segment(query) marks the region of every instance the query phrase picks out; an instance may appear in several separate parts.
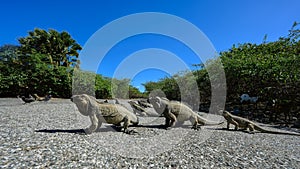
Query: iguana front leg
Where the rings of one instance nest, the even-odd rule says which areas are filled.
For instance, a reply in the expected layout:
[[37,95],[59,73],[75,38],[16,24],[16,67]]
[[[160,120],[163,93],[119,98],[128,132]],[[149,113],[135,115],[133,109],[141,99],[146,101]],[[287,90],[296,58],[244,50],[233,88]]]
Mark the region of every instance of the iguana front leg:
[[104,120],[101,115],[97,115],[98,125],[96,131],[100,131],[100,129],[102,125],[102,118]]
[[191,123],[193,124],[192,129],[197,130],[201,129],[201,125],[200,127],[199,124],[197,117],[193,117],[191,118],[190,119]]
[[127,116],[125,116],[123,120],[124,124],[123,125],[124,131],[125,133],[128,132],[129,120]]
[[90,134],[95,131],[98,127],[98,119],[96,115],[97,114],[93,114],[89,116],[92,124],[91,125],[90,127],[84,130],[86,134]]
[[166,128],[171,127],[173,127],[177,121],[176,116],[170,111],[172,110],[168,110],[165,112],[166,124],[165,122]]
[[229,120],[227,120],[227,128],[229,131],[230,125],[231,124],[233,124],[235,126],[235,130],[238,130],[238,122],[237,122],[233,119]]
[[170,119],[166,117],[165,120],[165,126],[166,128],[170,127]]
[[171,116],[171,122],[170,127],[173,127],[177,121],[177,119],[175,115],[171,113],[170,118]]

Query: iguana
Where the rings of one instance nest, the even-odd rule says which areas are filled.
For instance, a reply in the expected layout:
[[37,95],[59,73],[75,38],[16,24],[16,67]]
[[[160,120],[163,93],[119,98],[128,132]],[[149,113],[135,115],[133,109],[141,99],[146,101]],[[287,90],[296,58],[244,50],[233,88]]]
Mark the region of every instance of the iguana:
[[133,110],[135,114],[138,114],[143,116],[147,116],[146,112],[147,111],[138,104],[134,101],[130,101],[127,103],[129,103]]
[[35,101],[35,97],[34,99],[30,94],[28,98],[27,98],[24,96],[19,97],[21,96],[17,96],[17,98],[22,99],[20,100],[24,101],[24,104],[34,102]]
[[192,124],[193,124],[192,129],[198,130],[199,129],[199,125],[218,125],[224,123],[222,122],[216,122],[207,120],[200,116],[190,108],[186,105],[180,102],[176,101],[171,101],[166,98],[161,98],[157,96],[158,97],[153,97],[149,98],[150,103],[151,103],[156,111],[160,114],[162,113],[163,115],[166,119],[165,124],[166,128],[174,126],[176,122],[182,123],[185,121],[190,120]]
[[35,99],[35,100],[40,101],[49,101],[52,97],[52,95],[47,95],[44,97],[40,97],[36,94],[33,94],[33,95]]
[[149,102],[148,104],[147,100],[139,100],[137,101],[140,106],[144,108],[152,108],[153,107]]
[[85,133],[89,134],[95,131],[99,130],[103,122],[120,126],[123,121],[123,126],[125,134],[129,132],[128,127],[130,125],[137,125],[139,121],[136,115],[128,110],[124,107],[118,104],[116,104],[104,103],[99,101],[95,98],[86,94],[82,94],[80,95],[76,95],[72,96],[71,101],[75,103],[80,113],[85,116],[89,116],[92,124],[89,128],[85,129]]
[[148,105],[145,109],[141,104],[140,106],[139,101],[134,100],[134,101],[132,100],[128,102],[132,108],[135,114],[137,114],[141,116],[156,117],[160,116],[159,115],[153,108],[151,104],[150,108]]
[[231,128],[230,127],[230,124],[232,124],[235,126],[235,130],[239,130],[237,129],[240,128],[246,130],[249,128],[250,132],[250,133],[254,133],[254,129],[255,130],[259,131],[263,133],[278,134],[295,135],[300,136],[300,134],[296,133],[292,133],[286,132],[275,131],[267,130],[261,127],[257,124],[249,120],[248,119],[233,115],[227,111],[223,111],[222,116],[226,119],[227,123],[227,129]]

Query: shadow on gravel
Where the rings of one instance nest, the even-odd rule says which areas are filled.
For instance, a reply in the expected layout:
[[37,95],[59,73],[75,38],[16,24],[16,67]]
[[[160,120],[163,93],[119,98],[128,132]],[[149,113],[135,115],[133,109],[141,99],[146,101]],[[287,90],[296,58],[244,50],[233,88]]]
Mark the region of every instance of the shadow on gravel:
[[[234,129],[220,128],[206,128],[209,130],[217,130],[222,131],[237,132],[241,132],[248,133],[249,135],[249,131],[241,129],[236,130]],[[253,134],[255,133],[250,133]]]
[[35,130],[35,132],[50,133],[66,133],[81,134],[85,134],[84,130],[82,129],[72,129],[68,130],[62,129],[45,129],[41,130]]
[[[86,134],[84,130],[85,129],[43,129],[41,130],[35,130],[35,132],[46,133],[67,133],[78,134],[83,135],[81,134]],[[109,127],[101,128],[98,130],[94,132],[120,132],[121,130],[121,128],[117,126],[107,126]]]
[[153,128],[151,129],[155,128],[160,129],[165,129],[165,125],[137,125],[133,127],[140,128]]
[[[157,129],[166,129],[165,125],[162,124],[158,125],[148,124],[150,125],[141,124],[143,125],[138,125],[133,127],[142,128],[150,128],[154,129],[152,128]],[[175,126],[171,127],[169,127],[169,129],[172,128],[184,128],[191,129],[191,125],[176,124]]]

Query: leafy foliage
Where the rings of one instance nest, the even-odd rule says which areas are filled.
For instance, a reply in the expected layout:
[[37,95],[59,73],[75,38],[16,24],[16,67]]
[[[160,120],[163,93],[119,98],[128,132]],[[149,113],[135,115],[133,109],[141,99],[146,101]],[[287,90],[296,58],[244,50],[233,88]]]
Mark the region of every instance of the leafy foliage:
[[26,59],[29,55],[38,53],[43,55],[42,61],[56,66],[63,66],[67,67],[74,66],[78,65],[77,59],[79,55],[77,51],[81,50],[81,46],[73,39],[71,37],[68,33],[64,31],[60,33],[55,30],[50,29],[48,32],[44,30],[36,28],[34,31],[29,32],[29,36],[25,37],[19,39],[20,47],[19,51],[23,59],[27,60]]
[[[246,93],[252,96],[258,96],[261,103],[265,108],[262,113],[268,112],[277,116],[279,112],[275,109],[285,112],[285,114],[293,113],[292,116],[300,118],[300,109],[298,105],[300,105],[300,76],[300,55],[300,30],[296,29],[299,24],[295,22],[287,37],[282,37],[274,42],[266,42],[266,37],[264,38],[264,42],[261,44],[255,44],[247,43],[236,46],[235,45],[229,50],[220,53],[220,57],[210,60],[204,64],[195,64],[195,66],[200,66],[200,69],[193,72],[193,76],[187,73],[186,74],[176,75],[170,78],[166,78],[162,79],[157,82],[149,82],[144,84],[147,93],[151,93],[152,90],[161,89],[166,95],[170,99],[180,100],[179,89],[175,86],[180,84],[180,78],[188,85],[188,77],[196,77],[198,89],[201,97],[199,101],[202,104],[206,104],[210,102],[212,89],[215,90],[226,86],[219,86],[218,78],[220,77],[218,67],[214,66],[217,62],[221,62],[225,71],[227,87],[227,103],[232,103],[236,105],[240,105],[240,95]],[[274,100],[276,101],[276,107],[268,108],[267,105]],[[278,107],[285,107],[284,111]],[[209,75],[207,70],[211,73]]]
[[106,99],[107,98],[112,98],[111,85],[111,79],[106,77],[101,76],[103,75],[98,75],[97,73],[96,77],[95,86],[95,90],[96,98]]
[[29,87],[32,92],[42,95],[51,94],[56,97],[70,97],[71,91],[72,74],[74,67],[78,66],[78,52],[81,48],[67,32],[60,33],[54,30],[47,31],[39,29],[35,29],[34,31],[29,32],[29,36],[19,39],[20,46],[6,45],[0,48],[0,68],[1,72],[0,75],[1,80],[0,91],[0,96],[12,96],[21,95],[25,87]]

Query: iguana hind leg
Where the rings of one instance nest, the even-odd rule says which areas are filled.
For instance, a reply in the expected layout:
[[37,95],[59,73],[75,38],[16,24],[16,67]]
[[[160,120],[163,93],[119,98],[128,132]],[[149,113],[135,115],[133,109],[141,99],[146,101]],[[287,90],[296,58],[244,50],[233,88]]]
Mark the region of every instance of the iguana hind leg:
[[177,119],[175,115],[173,113],[169,112],[165,115],[166,120],[165,121],[165,126],[167,130],[168,128],[169,127],[173,127],[177,121]]
[[129,120],[128,116],[125,116],[123,120],[124,124],[123,125],[124,129],[124,133],[129,134],[136,134],[137,132],[133,130],[129,130],[128,128],[130,124],[130,120]]

